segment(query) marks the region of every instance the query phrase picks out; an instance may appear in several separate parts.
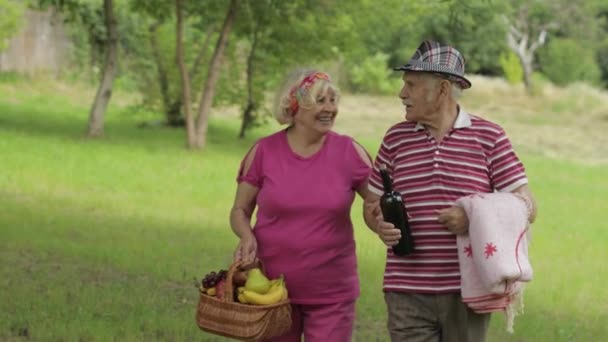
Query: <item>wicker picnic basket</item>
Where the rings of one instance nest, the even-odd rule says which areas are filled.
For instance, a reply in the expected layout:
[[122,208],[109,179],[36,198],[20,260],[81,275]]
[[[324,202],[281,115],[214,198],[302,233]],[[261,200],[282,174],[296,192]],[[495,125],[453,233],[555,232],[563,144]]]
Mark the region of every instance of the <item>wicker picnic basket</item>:
[[[290,329],[292,322],[290,301],[286,300],[272,305],[256,305],[244,304],[234,301],[234,293],[233,274],[240,270],[241,263],[237,261],[231,265],[227,273],[224,299],[220,299],[201,293],[196,316],[197,323],[200,329],[207,332],[243,341],[260,341],[287,333]],[[262,263],[259,267],[263,269]]]

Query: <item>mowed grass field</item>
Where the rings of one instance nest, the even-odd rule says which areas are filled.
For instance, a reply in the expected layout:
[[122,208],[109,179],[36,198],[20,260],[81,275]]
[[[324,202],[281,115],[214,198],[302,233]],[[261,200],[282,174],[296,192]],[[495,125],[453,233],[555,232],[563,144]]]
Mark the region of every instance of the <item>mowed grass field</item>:
[[[107,114],[106,137],[92,141],[83,138],[92,89],[48,80],[0,80],[0,341],[222,341],[226,340],[197,330],[194,317],[198,294],[193,281],[210,271],[228,267],[236,240],[228,225],[228,213],[234,196],[236,171],[243,155],[257,138],[278,128],[272,124],[254,130],[246,140],[237,140],[239,121],[228,112],[216,111],[211,122],[208,148],[202,152],[185,151],[183,130],[154,126],[138,129],[138,123],[155,117],[150,113],[135,112],[131,106],[137,97],[117,93]],[[527,168],[530,181],[539,203],[539,219],[533,227],[531,258],[536,276],[525,292],[525,314],[516,318],[514,335],[506,333],[503,314],[494,314],[488,341],[600,341],[608,339],[608,266],[608,223],[608,168],[604,133],[608,115],[602,100],[606,94],[589,93],[578,88],[568,91],[554,90],[535,99],[526,99],[519,89],[499,88],[489,83],[462,100],[470,110],[487,116],[505,126]],[[381,291],[385,249],[376,236],[367,230],[361,219],[361,202],[357,200],[352,211],[356,232],[362,293],[359,301],[355,341],[387,341],[385,306]],[[398,101],[392,98],[344,95],[337,130],[352,134],[374,155],[384,130],[403,116]],[[566,103],[565,93],[577,99]],[[578,109],[589,108],[586,116]]]

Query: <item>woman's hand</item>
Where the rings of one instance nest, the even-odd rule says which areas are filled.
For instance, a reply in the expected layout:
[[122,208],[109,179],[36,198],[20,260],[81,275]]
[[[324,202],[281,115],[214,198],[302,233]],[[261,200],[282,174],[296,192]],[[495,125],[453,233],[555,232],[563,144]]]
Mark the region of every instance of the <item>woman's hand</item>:
[[254,262],[257,254],[257,242],[253,234],[249,234],[243,237],[238,244],[234,254],[234,261],[240,260],[246,265]]

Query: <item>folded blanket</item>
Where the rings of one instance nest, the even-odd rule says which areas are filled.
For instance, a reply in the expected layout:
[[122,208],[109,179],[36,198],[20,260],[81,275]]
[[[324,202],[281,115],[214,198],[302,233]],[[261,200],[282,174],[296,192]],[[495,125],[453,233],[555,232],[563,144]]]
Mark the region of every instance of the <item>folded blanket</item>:
[[528,257],[529,227],[527,206],[521,199],[510,193],[491,193],[468,196],[460,199],[455,203],[466,211],[469,221],[469,230],[467,235],[458,235],[457,240],[461,278],[461,290],[463,301],[473,310],[478,313],[504,311],[507,316],[507,331],[512,332],[515,315],[523,311],[523,284],[532,280],[533,272]]

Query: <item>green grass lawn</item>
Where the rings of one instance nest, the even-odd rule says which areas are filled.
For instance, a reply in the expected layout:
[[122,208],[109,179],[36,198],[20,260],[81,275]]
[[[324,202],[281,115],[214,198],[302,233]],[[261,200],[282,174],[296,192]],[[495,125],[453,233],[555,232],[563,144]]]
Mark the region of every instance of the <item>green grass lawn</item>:
[[[228,225],[228,213],[234,196],[236,171],[243,155],[257,137],[270,132],[272,128],[258,128],[244,141],[237,140],[238,124],[235,120],[218,118],[212,120],[208,147],[203,153],[184,150],[184,131],[160,127],[137,128],[137,123],[149,117],[144,114],[133,115],[125,105],[112,105],[108,114],[105,139],[91,141],[83,138],[88,107],[71,96],[44,90],[0,85],[5,95],[0,98],[0,314],[0,340],[73,341],[129,341],[152,340],[183,341],[222,341],[217,337],[203,333],[195,326],[194,315],[198,293],[192,282],[209,271],[228,267],[236,241]],[[603,165],[589,166],[531,155],[522,155],[539,204],[540,217],[533,228],[531,255],[535,276],[525,294],[525,314],[516,318],[514,335],[505,333],[502,314],[494,314],[489,341],[597,341],[608,338],[608,290],[607,253],[608,231],[606,220],[608,197],[607,167]],[[362,294],[358,304],[356,341],[387,341],[385,310],[381,290],[381,279],[384,261],[384,246],[363,226],[358,199],[352,213],[356,228]],[[379,143],[375,137],[359,137],[373,155]]]

